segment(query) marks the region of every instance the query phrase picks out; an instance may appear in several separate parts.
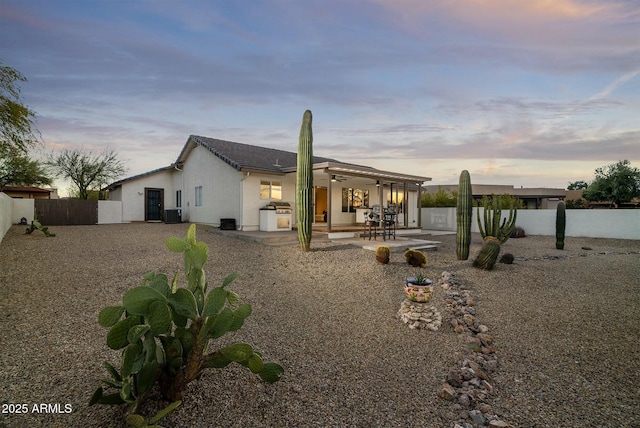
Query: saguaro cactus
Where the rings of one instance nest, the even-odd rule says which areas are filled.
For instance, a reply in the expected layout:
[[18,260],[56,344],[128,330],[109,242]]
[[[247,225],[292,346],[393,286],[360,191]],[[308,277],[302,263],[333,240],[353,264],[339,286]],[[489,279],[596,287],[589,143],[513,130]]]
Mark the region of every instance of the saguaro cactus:
[[477,209],[477,221],[480,232],[484,240],[488,236],[496,237],[500,243],[505,243],[509,238],[515,226],[517,214],[517,208],[511,199],[510,203],[508,219],[504,219],[500,225],[500,223],[502,212],[502,204],[501,197],[497,195],[493,195],[492,200],[492,209],[489,208],[489,201],[485,199],[484,208],[484,228],[480,219],[479,206]]
[[301,249],[309,252],[312,232],[313,212],[313,164],[312,143],[313,139],[312,132],[312,111],[306,110],[304,114],[300,131],[297,160],[297,179],[296,183],[297,201],[297,211],[298,237]]
[[468,170],[463,170],[460,175],[459,182],[456,208],[457,224],[457,244],[456,251],[458,260],[467,260],[469,256],[469,251],[471,239],[471,230],[472,208],[473,199],[472,196],[470,176]]
[[566,206],[564,201],[560,201],[557,206],[556,217],[556,248],[561,250],[564,249],[564,243],[566,220]]

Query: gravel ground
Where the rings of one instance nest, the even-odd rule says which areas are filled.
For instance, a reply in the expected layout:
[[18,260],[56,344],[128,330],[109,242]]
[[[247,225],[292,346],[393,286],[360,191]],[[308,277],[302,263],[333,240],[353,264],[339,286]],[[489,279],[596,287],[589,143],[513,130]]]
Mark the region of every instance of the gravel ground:
[[[243,329],[219,342],[246,341],[263,351],[264,357],[286,367],[281,382],[266,385],[242,367],[207,372],[189,386],[184,403],[161,423],[169,427],[452,427],[460,418],[461,408],[437,396],[449,369],[459,363],[467,352],[464,337],[456,334],[446,320],[439,331],[411,330],[395,317],[403,297],[403,280],[417,271],[403,262],[402,253],[393,253],[390,265],[376,264],[373,253],[354,246],[314,239],[311,252],[303,253],[294,245],[267,246],[218,235],[213,228],[198,226],[198,239],[209,244],[208,281],[218,282],[232,271],[242,273],[231,288],[254,308]],[[472,294],[478,319],[491,330],[500,364],[491,380],[496,390],[488,402],[493,413],[514,427],[640,427],[640,241],[567,237],[565,251],[555,250],[555,238],[535,236],[507,241],[502,250],[521,258],[512,265],[499,264],[491,273],[472,268],[471,261],[456,261],[454,236],[442,236],[443,246],[428,255],[427,277],[437,278],[443,271],[453,272]],[[188,225],[127,224],[119,225],[52,227],[55,238],[45,238],[42,234],[24,235],[22,227],[13,226],[0,244],[0,362],[0,427],[123,427],[121,406],[86,406],[89,398],[105,374],[102,364],[106,359],[117,365],[119,353],[105,346],[106,330],[97,324],[97,315],[102,306],[118,304],[125,290],[137,285],[146,271],[157,270],[171,274],[182,267],[182,257],[165,249],[163,242],[169,236],[184,236]],[[443,290],[437,287],[433,302],[447,320]],[[472,257],[480,250],[480,237],[474,234],[471,252]],[[51,405],[41,412],[40,404]]]

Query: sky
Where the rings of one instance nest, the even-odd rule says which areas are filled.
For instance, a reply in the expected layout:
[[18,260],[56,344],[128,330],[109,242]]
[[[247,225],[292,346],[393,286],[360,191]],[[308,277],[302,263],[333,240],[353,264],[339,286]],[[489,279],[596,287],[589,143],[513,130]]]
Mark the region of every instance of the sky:
[[[91,151],[114,150],[127,166],[127,177],[172,164],[191,134],[296,152],[303,112],[313,110],[313,154],[386,170],[433,178],[431,184],[456,184],[463,168],[470,172],[472,183],[564,188],[572,181],[593,181],[595,169],[625,159],[640,168],[640,2],[633,0],[191,0],[0,0],[0,61],[20,71],[29,81],[21,85],[22,102],[37,114],[35,126],[42,136],[44,154],[67,148]],[[63,195],[70,184],[58,179],[55,184]]]

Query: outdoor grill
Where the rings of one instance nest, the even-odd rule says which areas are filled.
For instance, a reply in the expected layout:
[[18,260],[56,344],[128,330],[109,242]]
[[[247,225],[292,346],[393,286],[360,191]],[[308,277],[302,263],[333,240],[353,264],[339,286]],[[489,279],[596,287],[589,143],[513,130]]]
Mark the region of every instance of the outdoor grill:
[[272,201],[264,207],[260,209],[260,231],[288,231],[292,230],[292,209],[290,203],[278,201]]
[[292,209],[290,203],[287,202],[273,201],[269,203],[262,209],[267,210],[275,210],[277,215],[278,214],[290,214],[292,213]]

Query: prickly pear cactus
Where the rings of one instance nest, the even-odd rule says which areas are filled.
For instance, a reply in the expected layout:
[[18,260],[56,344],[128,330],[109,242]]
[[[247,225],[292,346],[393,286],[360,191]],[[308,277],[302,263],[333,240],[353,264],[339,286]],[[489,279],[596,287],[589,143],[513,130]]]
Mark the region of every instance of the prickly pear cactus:
[[[100,325],[109,329],[106,340],[108,346],[115,350],[121,350],[120,372],[110,363],[104,362],[111,379],[103,379],[106,387],[116,391],[105,395],[102,387],[98,388],[90,400],[90,404],[130,404],[127,422],[144,423],[156,421],[177,406],[182,399],[186,386],[206,368],[222,368],[232,363],[237,363],[244,366],[267,382],[279,381],[284,369],[278,364],[264,361],[261,353],[246,343],[230,344],[212,352],[209,347],[210,342],[242,327],[246,318],[251,314],[252,308],[247,304],[239,304],[238,295],[226,288],[237,278],[237,274],[228,275],[219,287],[208,289],[204,268],[208,255],[208,245],[196,240],[196,227],[193,223],[189,228],[185,239],[174,237],[167,239],[166,246],[173,252],[184,253],[184,272],[187,282],[187,287],[180,287],[178,272],[171,281],[164,273],[149,272],[144,276],[141,285],[130,289],[124,294],[121,305],[107,306],[100,311],[98,321]],[[151,389],[157,382],[165,399],[173,402],[168,408],[149,420],[136,413],[137,408],[143,403]]]

